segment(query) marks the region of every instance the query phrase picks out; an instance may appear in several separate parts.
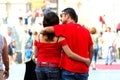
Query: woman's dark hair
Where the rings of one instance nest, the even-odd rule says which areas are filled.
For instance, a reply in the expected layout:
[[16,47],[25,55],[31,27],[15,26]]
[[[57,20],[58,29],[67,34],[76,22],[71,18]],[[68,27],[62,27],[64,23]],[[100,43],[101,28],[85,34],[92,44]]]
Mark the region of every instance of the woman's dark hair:
[[73,8],[67,8],[62,11],[63,12],[70,15],[70,16],[77,24],[78,20],[78,16]]
[[[43,26],[46,27],[55,25],[59,24],[59,18],[56,13],[52,12],[49,12],[45,14],[44,17],[43,22]],[[48,33],[44,35],[47,35],[48,38],[47,41],[52,41],[55,36],[55,34],[53,33]]]

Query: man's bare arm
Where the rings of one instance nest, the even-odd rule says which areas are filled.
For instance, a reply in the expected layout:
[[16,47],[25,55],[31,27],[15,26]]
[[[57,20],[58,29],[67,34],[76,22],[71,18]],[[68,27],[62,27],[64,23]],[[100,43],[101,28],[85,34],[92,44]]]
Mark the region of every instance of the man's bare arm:
[[88,67],[90,64],[90,59],[89,58],[85,58],[71,51],[71,50],[68,45],[66,45],[62,47],[68,57],[73,59],[77,61],[84,62]]
[[[84,62],[88,67],[90,64],[90,59],[88,58],[83,57],[73,52],[68,45],[64,45],[63,47],[62,45],[62,48],[68,57],[77,61]],[[65,40],[65,38],[64,37],[60,37],[59,40],[60,41]]]
[[2,56],[4,66],[5,66],[4,76],[7,78],[9,77],[9,63],[8,50],[6,39],[5,37],[4,39],[4,44]]
[[89,56],[91,62],[92,60],[92,59],[94,52],[93,46],[92,45],[89,49]]
[[52,33],[54,32],[54,30],[53,26],[49,26],[49,27],[42,28],[44,29],[40,32],[41,34]]

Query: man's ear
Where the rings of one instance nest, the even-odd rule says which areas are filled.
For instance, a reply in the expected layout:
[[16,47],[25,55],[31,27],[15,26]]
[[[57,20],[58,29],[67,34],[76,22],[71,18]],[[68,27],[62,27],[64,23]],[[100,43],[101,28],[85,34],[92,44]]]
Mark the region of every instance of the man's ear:
[[70,15],[68,14],[66,14],[66,18],[69,19],[70,17]]

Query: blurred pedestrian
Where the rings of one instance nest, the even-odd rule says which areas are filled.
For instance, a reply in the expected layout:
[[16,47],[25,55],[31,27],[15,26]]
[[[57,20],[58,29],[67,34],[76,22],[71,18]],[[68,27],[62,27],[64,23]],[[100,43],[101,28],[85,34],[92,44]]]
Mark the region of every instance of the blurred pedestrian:
[[[9,76],[9,63],[8,50],[6,39],[7,38],[3,37],[0,33],[0,80],[3,80],[8,78]],[[4,68],[5,68],[5,69],[4,70]]]
[[105,64],[108,65],[108,64],[112,65],[113,61],[114,49],[115,36],[113,32],[112,32],[110,27],[107,27],[106,30],[106,32],[104,32],[102,37],[103,45],[103,56],[105,59]]
[[33,42],[32,31],[29,29],[27,32],[29,36],[28,39],[27,39],[24,47],[25,51],[24,55],[25,67],[26,65],[25,71],[24,80],[37,80],[37,79],[35,71],[35,66],[36,66],[35,62],[32,57],[33,57]]
[[103,16],[99,16],[99,20],[101,24],[102,30],[104,30],[105,29],[107,25],[105,19],[105,15],[101,15]]
[[[118,58],[120,59],[120,31],[118,30],[115,41],[115,45],[117,45],[115,47],[118,54]],[[116,54],[116,56],[117,56],[117,55]]]
[[99,34],[98,36],[97,31],[95,27],[92,27],[90,30],[91,35],[93,42],[94,54],[93,53],[92,64],[92,69],[95,70],[96,70],[96,64],[98,56],[98,52],[99,48],[98,42]]
[[28,28],[24,28],[23,35],[21,38],[21,46],[22,58],[22,63],[24,63],[25,59],[25,46],[27,42],[27,40],[28,40],[30,36],[28,32]]
[[102,38],[103,33],[102,30],[99,34],[98,43],[99,47],[98,54],[98,58],[100,59],[104,58],[101,56],[103,56],[102,45],[103,45]]
[[7,29],[7,34],[6,38],[8,47],[8,52],[10,64],[15,64],[15,41],[13,36],[12,35],[12,29],[13,28],[9,27]]
[[[51,33],[55,32],[55,35],[58,36],[64,36],[66,39],[71,49],[72,50],[78,54],[79,55],[85,58],[90,58],[88,59],[92,60],[93,52],[93,44],[91,36],[89,31],[84,27],[79,24],[76,24],[78,19],[78,17],[76,13],[73,8],[67,8],[63,10],[61,16],[61,20],[63,24],[59,25],[55,25],[54,27],[46,27],[40,32],[44,34],[47,33]],[[81,62],[79,62],[71,59],[64,53],[66,52],[61,52],[63,53],[61,57],[60,66],[62,70],[62,80],[88,80],[89,72],[89,66],[85,64],[87,63]]]

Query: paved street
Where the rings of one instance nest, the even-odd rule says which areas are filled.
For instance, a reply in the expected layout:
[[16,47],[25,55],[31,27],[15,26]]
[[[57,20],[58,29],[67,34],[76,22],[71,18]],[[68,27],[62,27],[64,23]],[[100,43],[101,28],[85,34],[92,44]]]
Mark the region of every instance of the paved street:
[[120,70],[97,70],[95,71],[90,71],[89,78],[89,80],[120,80],[120,76],[119,78],[120,74]]
[[[115,63],[114,61],[112,65],[105,65],[104,62],[105,62],[103,58],[102,60],[98,60],[97,63],[99,67],[98,66],[96,70],[92,70],[91,66],[90,69],[89,76],[89,80],[120,80],[120,76],[119,78],[120,74],[120,60],[117,59]],[[116,65],[117,65],[117,66],[116,67]]]
[[25,68],[25,64],[13,64],[11,65],[10,66],[10,75],[8,80],[24,80],[23,77],[24,79]]
[[[120,74],[120,69],[100,69],[92,70],[92,68],[90,67],[89,80],[120,80],[120,76],[119,78]],[[25,68],[25,65],[23,64],[14,64],[10,65],[10,76],[8,80],[23,80]],[[98,60],[98,64],[103,64],[104,62],[104,60]],[[114,64],[120,64],[120,60],[117,60],[117,62],[114,62],[112,66],[111,64],[112,67]]]

